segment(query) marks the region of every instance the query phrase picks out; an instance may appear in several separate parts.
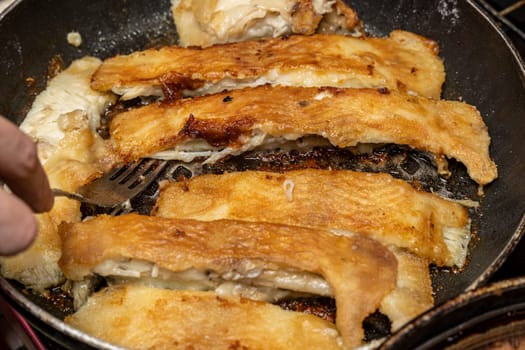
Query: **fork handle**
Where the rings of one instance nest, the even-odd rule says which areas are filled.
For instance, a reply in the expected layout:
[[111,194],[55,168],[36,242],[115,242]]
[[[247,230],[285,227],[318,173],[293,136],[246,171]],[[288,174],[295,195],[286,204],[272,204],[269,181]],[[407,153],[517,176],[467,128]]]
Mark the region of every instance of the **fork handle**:
[[55,196],[59,196],[64,197],[75,200],[83,202],[87,202],[86,198],[83,196],[77,193],[68,192],[60,189],[54,188],[53,187],[52,191]]

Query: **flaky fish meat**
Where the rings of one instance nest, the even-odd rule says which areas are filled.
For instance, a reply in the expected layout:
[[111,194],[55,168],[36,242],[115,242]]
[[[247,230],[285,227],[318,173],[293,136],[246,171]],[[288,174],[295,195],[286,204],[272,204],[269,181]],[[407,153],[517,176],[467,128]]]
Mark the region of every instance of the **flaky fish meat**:
[[116,217],[100,216],[78,224],[65,224],[59,227],[63,247],[60,265],[66,277],[72,280],[81,280],[94,273],[104,276],[120,275],[137,278],[172,279],[194,283],[192,288],[176,288],[212,290],[218,280],[274,287],[278,289],[293,289],[297,292],[327,293],[335,297],[337,309],[336,325],[346,346],[354,347],[360,344],[363,337],[362,320],[378,308],[383,297],[395,287],[397,278],[397,262],[395,256],[387,249],[377,242],[358,235],[338,236],[326,231],[261,223],[222,220],[211,222],[170,219],[132,214]]
[[227,297],[219,296],[213,292],[168,290],[136,285],[124,285],[105,289],[93,295],[85,305],[73,315],[67,317],[65,322],[89,334],[117,345],[136,350],[175,349],[256,349],[281,350],[298,349],[344,349],[341,337],[333,324],[315,316],[298,312],[286,311],[275,305],[236,297]]
[[249,88],[166,103],[159,102],[117,115],[111,123],[110,132],[115,151],[126,161],[149,157],[190,161],[199,156],[207,157],[206,162],[211,163],[230,155],[237,155],[247,151],[279,146],[288,141],[300,142],[314,136],[326,139],[332,145],[342,148],[356,146],[360,144],[382,144],[389,143],[407,145],[418,150],[430,152],[439,160],[454,158],[465,165],[471,178],[483,186],[497,178],[497,167],[490,157],[489,151],[490,139],[487,127],[476,108],[463,102],[436,100],[402,94],[394,91],[370,89],[308,88],[262,86],[255,88]]
[[179,39],[179,46],[198,46],[205,47],[217,44],[242,41],[259,38],[280,36],[294,34],[310,35],[319,32],[341,33],[357,36],[363,35],[361,24],[356,12],[341,0],[282,0],[278,1],[256,0],[231,0],[227,1],[207,0],[172,0],[172,12]]
[[266,84],[290,86],[318,87],[322,86],[386,88],[438,99],[445,79],[444,64],[438,56],[438,46],[434,41],[409,32],[397,30],[392,32],[388,38],[359,38],[337,35],[290,36],[282,38],[254,40],[213,46],[206,48],[186,48],[174,46],[135,52],[128,55],[119,55],[105,60],[92,79],[91,88],[100,91],[112,91],[126,99],[142,96],[162,96],[171,99],[185,95],[197,95],[214,93],[235,88],[250,87]]

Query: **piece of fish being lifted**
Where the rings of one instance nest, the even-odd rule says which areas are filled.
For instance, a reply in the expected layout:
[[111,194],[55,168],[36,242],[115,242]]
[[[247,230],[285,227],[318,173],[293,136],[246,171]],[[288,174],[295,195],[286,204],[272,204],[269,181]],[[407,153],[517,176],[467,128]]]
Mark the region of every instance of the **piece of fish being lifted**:
[[250,150],[279,146],[290,141],[299,141],[314,137],[326,139],[331,145],[342,148],[356,146],[360,144],[398,144],[433,153],[438,161],[451,157],[463,163],[472,179],[482,185],[489,183],[497,177],[497,169],[489,154],[490,139],[487,128],[478,112],[474,107],[462,102],[434,100],[381,89],[355,89],[276,87],[268,85],[165,103],[159,102],[117,115],[110,124],[110,134],[115,150],[125,162],[147,157],[192,161],[196,157],[208,157],[206,162],[211,163],[230,155],[237,155]]
[[[144,279],[144,283],[159,285],[163,282],[174,289],[215,290],[224,282],[250,286],[268,287],[277,291],[291,291],[316,295],[330,295],[336,299],[336,325],[347,347],[352,348],[360,344],[363,337],[362,321],[370,314],[376,311],[384,297],[395,288],[397,279],[397,262],[395,256],[378,242],[358,235],[338,236],[327,231],[271,224],[221,220],[212,222],[169,219],[158,217],[130,214],[116,217],[101,216],[76,224],[66,224],[59,226],[63,247],[60,265],[66,277],[72,280],[82,280],[94,273],[104,276],[128,277],[137,280]],[[236,288],[221,288],[225,293]]]
[[321,86],[386,88],[438,99],[445,79],[444,64],[438,56],[438,46],[434,41],[409,32],[396,30],[387,38],[358,38],[336,35],[293,36],[282,38],[256,40],[213,46],[204,49],[192,47],[186,48],[174,46],[135,52],[128,55],[119,55],[105,60],[93,77],[91,87],[99,91],[112,91],[126,99],[149,95],[164,96],[171,99],[185,95],[201,95],[250,86],[251,87],[266,84],[292,86],[317,87]]

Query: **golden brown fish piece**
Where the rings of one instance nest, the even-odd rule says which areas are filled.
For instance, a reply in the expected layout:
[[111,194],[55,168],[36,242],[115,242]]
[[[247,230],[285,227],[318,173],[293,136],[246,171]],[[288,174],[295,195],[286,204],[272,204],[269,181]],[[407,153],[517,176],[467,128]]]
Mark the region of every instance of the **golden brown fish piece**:
[[391,330],[394,332],[413,319],[434,306],[434,301],[432,285],[428,260],[421,258],[414,254],[401,249],[391,247],[391,250],[394,254],[398,262],[398,276],[396,288],[383,298],[380,308],[380,312],[388,316],[391,321]]
[[[436,195],[416,190],[403,180],[395,179],[388,174],[367,173],[342,170],[337,171],[314,169],[305,169],[279,173],[252,171],[237,172],[218,175],[212,174],[197,176],[186,181],[166,184],[162,188],[157,204],[157,215],[163,217],[211,221],[221,219],[242,220],[254,222],[262,222],[327,229],[336,232],[352,232],[369,236],[388,246],[392,245],[407,249],[439,265],[463,265],[467,248],[462,242],[470,237],[468,212],[463,206],[441,198]],[[468,238],[454,240],[457,236]]]
[[13,256],[0,256],[0,274],[5,278],[12,279],[24,284],[26,288],[38,292],[43,292],[46,288],[58,285],[64,281],[64,277],[58,266],[58,261],[61,254],[60,245],[60,238],[58,234],[57,229],[49,213],[36,214],[39,229],[39,233],[33,243],[28,249]]
[[127,161],[149,156],[172,159],[192,160],[192,156],[207,155],[210,163],[224,157],[271,145],[278,147],[280,143],[314,135],[327,139],[332,145],[343,148],[364,144],[396,143],[432,153],[439,159],[454,158],[466,165],[470,177],[480,184],[486,184],[497,178],[497,169],[489,154],[490,139],[487,128],[477,110],[466,103],[454,101],[440,101],[407,95],[392,91],[367,89],[308,88],[261,86],[167,103],[157,103],[120,114],[111,122],[110,133],[117,153]]
[[126,263],[131,260],[156,264],[144,277],[162,276],[170,272],[204,271],[210,281],[213,275],[221,275],[223,279],[244,280],[255,280],[261,276],[276,274],[281,270],[290,272],[292,277],[305,273],[321,275],[332,290],[336,300],[337,312],[336,325],[346,345],[352,347],[359,345],[363,337],[362,322],[365,317],[376,310],[384,296],[394,288],[397,280],[397,262],[393,254],[377,242],[357,235],[349,237],[336,236],[326,231],[261,223],[222,220],[213,222],[202,222],[190,220],[179,220],[130,214],[117,217],[102,216],[77,224],[64,224],[59,228],[64,250],[59,264],[67,278],[74,280],[81,280],[96,271],[106,270],[107,274],[118,273],[125,269],[117,267],[108,268],[108,262],[114,261]]
[[119,55],[105,60],[93,77],[91,87],[102,92],[111,90],[126,99],[146,95],[162,95],[162,88],[167,97],[178,96],[183,90],[186,94],[195,95],[218,92],[229,89],[266,84],[316,87],[320,86],[385,88],[407,92],[436,99],[440,97],[442,85],[445,79],[444,65],[438,56],[438,45],[433,41],[413,33],[396,30],[387,38],[359,38],[337,35],[290,36],[285,38],[265,39],[213,46],[206,48],[185,48],[174,46],[135,52],[128,55]]
[[218,296],[212,292],[166,290],[134,285],[113,287],[102,290],[91,297],[86,305],[74,314],[66,318],[65,322],[87,333],[117,345],[136,350],[173,349],[256,349],[261,350],[288,349],[343,349],[342,341],[334,325],[315,316],[284,310],[275,305],[239,298],[227,298]]
[[266,37],[275,37],[293,34],[311,35],[318,31],[322,32],[351,34],[355,36],[362,35],[361,23],[355,11],[340,0],[283,0],[279,1],[253,0],[231,0],[227,1],[207,0],[172,0],[172,14],[177,30],[180,46],[198,46],[205,47],[220,43],[235,42]]

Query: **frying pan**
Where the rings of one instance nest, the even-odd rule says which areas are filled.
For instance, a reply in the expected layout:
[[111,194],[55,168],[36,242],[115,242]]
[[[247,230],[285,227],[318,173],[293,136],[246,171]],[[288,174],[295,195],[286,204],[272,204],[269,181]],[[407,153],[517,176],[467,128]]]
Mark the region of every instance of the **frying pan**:
[[[506,341],[512,343],[514,349],[520,349],[514,342],[525,336],[525,278],[508,279],[462,294],[429,311],[406,326],[381,345],[380,350],[397,350],[416,349],[421,350],[462,349],[466,350],[503,349],[503,346],[488,346],[497,342]],[[525,340],[521,340],[521,348],[523,345]]]
[[[465,291],[482,285],[500,266],[518,242],[524,230],[525,196],[525,148],[524,144],[525,128],[525,68],[517,53],[498,27],[487,17],[473,1],[445,0],[417,1],[413,0],[348,1],[359,13],[368,32],[374,35],[386,35],[392,30],[398,28],[416,32],[438,41],[447,72],[443,98],[453,100],[463,100],[478,107],[492,136],[491,153],[499,168],[499,179],[485,187],[485,197],[480,208],[480,217],[476,243],[470,254],[468,266],[460,273],[439,272],[433,278],[437,304],[441,303]],[[152,1],[148,0],[16,0],[0,18],[0,41],[3,45],[0,61],[0,113],[20,124],[36,93],[45,87],[48,62],[58,54],[67,66],[73,59],[88,55],[103,58],[117,54],[126,54],[136,49],[175,43],[176,33],[169,11],[169,0]],[[4,295],[37,329],[64,346],[77,349],[92,348],[116,349],[112,346],[90,337],[67,326],[48,308],[22,294],[11,282],[0,278],[0,289]],[[71,31],[80,31],[84,43],[77,48],[67,44],[66,34]]]

